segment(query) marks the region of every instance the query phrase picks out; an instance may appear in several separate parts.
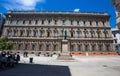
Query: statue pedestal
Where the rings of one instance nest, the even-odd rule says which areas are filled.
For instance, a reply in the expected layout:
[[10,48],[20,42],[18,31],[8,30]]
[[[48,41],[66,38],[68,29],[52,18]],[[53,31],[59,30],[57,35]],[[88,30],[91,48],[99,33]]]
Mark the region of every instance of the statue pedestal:
[[69,55],[68,46],[68,40],[62,40],[62,51],[61,55]]

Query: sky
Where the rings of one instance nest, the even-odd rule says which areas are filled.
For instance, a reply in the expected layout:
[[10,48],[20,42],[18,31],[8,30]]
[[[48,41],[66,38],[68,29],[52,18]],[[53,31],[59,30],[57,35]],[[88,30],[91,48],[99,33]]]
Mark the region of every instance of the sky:
[[22,10],[20,11],[25,10],[44,11],[72,11],[76,10],[80,12],[105,12],[109,14],[110,16],[110,24],[111,28],[116,28],[116,16],[114,7],[112,3],[111,4],[111,0],[0,0],[0,13],[4,13],[3,14],[7,13],[8,10]]

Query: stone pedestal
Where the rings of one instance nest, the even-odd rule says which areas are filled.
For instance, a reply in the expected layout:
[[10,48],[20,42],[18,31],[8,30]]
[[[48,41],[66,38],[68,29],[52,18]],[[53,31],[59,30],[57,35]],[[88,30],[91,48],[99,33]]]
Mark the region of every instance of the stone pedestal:
[[68,40],[62,40],[62,51],[61,55],[69,55],[68,46]]

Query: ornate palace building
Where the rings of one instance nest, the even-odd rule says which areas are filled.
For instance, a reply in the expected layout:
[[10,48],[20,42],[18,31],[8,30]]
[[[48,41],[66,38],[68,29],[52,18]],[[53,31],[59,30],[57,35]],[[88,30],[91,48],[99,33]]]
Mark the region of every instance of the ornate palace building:
[[36,11],[38,12],[32,11],[9,11],[6,15],[6,19],[3,30],[3,36],[8,36],[8,39],[14,41],[12,42],[16,45],[16,49],[14,49],[18,52],[24,52],[25,50],[29,52],[30,53],[43,53],[41,54],[50,53],[50,54],[57,53],[55,54],[62,53],[74,53],[93,52],[109,52],[113,51],[113,40],[110,26],[109,21],[110,16],[106,13],[95,13],[69,12],[44,12]]

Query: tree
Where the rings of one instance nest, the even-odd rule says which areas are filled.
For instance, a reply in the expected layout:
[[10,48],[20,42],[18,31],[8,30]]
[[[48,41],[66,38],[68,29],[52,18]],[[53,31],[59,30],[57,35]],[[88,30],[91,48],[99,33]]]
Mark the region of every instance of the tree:
[[8,40],[9,39],[5,36],[6,37],[1,37],[0,40],[0,50],[4,51],[5,50],[11,50],[15,48],[14,43],[13,45],[12,41]]

